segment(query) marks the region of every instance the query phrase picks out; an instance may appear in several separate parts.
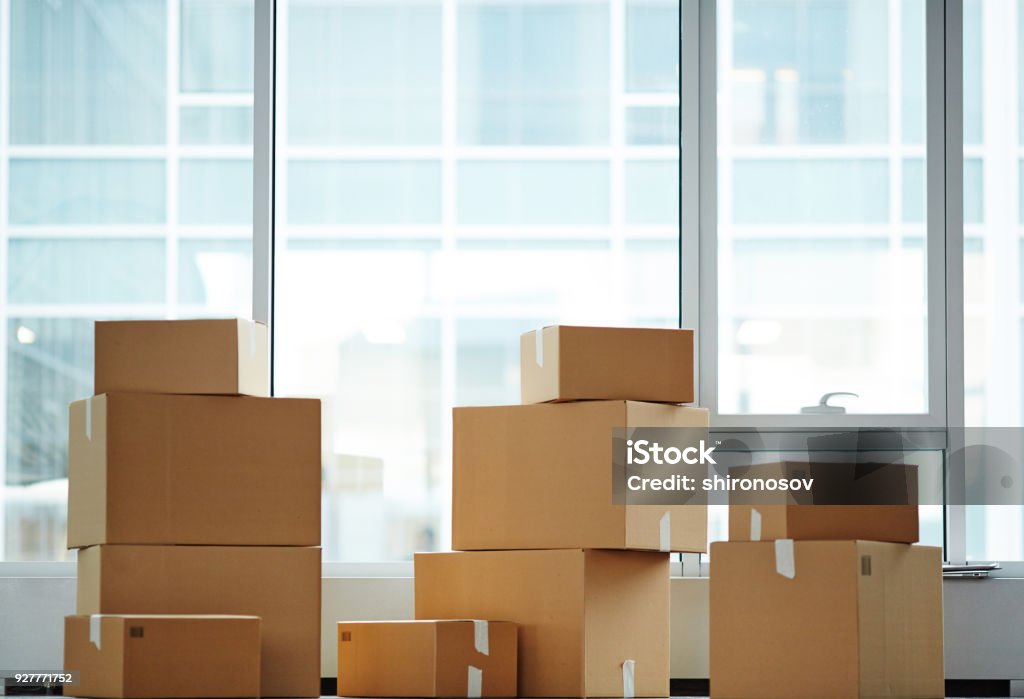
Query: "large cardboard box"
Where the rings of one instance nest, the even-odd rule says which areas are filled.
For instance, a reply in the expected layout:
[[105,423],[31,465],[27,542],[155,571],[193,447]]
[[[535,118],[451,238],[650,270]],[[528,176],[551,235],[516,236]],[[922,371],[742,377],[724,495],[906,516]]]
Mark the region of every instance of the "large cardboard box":
[[901,697],[927,698],[944,696],[941,552],[939,548],[864,541],[802,541],[780,540],[773,542],[718,542],[711,545],[710,606],[710,672],[712,697],[738,699]]
[[79,615],[65,617],[64,636],[64,672],[79,672],[78,684],[65,687],[66,693],[78,696],[120,699],[231,697],[258,697],[260,689],[260,618],[251,616],[209,615]]
[[707,409],[628,401],[588,401],[571,403],[514,406],[455,408],[453,426],[453,549],[462,550],[577,548],[631,549],[700,552],[706,551],[707,510],[704,504],[666,505],[635,505],[613,504],[612,477],[613,429],[621,426],[708,427]]
[[517,626],[511,622],[461,619],[449,620],[338,622],[338,696],[361,697],[515,697],[517,673]]
[[311,547],[207,546],[160,546],[102,545],[78,551],[77,608],[78,614],[214,614],[253,615],[262,618],[261,695],[273,697],[317,697],[320,689],[320,602],[321,584],[320,549]]
[[68,546],[73,548],[105,543],[319,546],[320,542],[321,471],[320,466],[320,408],[318,400],[124,393],[101,395],[71,404],[69,427]]
[[623,328],[568,326],[550,326],[522,334],[520,343],[521,373],[521,399],[524,404],[558,401],[621,399],[654,402],[687,403],[694,402],[694,331],[685,329]]
[[242,319],[200,319],[196,320],[100,321],[95,324],[95,393],[134,392],[190,394],[215,394],[269,396],[269,357],[267,328],[264,324]]
[[415,560],[415,613],[417,619],[472,618],[509,620],[519,625],[518,692],[522,697],[623,697],[625,683],[637,697],[668,697],[669,687],[669,555],[648,551],[562,550],[468,552],[416,554]]
[[863,540],[913,543],[919,540],[918,479],[917,466],[908,464],[799,462],[787,461],[729,469],[732,478],[813,478],[814,484],[811,492],[794,495],[784,492],[750,492],[734,491],[729,494],[729,538],[732,542],[783,539],[808,540]]

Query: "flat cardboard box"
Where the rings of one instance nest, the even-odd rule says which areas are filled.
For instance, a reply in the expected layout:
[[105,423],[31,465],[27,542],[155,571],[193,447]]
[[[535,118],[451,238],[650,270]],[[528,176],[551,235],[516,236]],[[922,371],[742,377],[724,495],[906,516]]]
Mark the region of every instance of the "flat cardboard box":
[[629,400],[674,403],[690,403],[694,401],[694,331],[686,329],[589,327],[556,325],[522,334],[520,343],[521,373],[521,399],[523,404],[581,400]]
[[865,541],[780,541],[772,542],[717,542],[711,545],[710,598],[710,661],[711,697],[737,699],[904,697],[927,698],[944,696],[943,622],[941,556],[940,548]]
[[300,399],[121,393],[102,395],[71,404],[69,426],[68,546],[72,548],[108,543],[320,546],[321,471],[320,466],[320,406],[318,400]]
[[267,327],[262,323],[241,319],[199,319],[193,320],[101,321],[95,323],[95,393],[130,392],[269,396],[269,356]]
[[260,619],[254,616],[210,615],[79,615],[64,617],[64,672],[79,672],[78,684],[64,687],[68,695],[117,699],[232,697],[258,697],[260,689]]
[[462,552],[417,554],[415,558],[415,613],[417,619],[473,618],[510,620],[519,626],[518,692],[521,697],[623,697],[625,673],[632,667],[635,697],[666,697],[669,692],[669,555],[652,552],[567,549],[563,550]]
[[814,478],[813,492],[794,497],[783,492],[746,492],[734,491],[729,494],[729,538],[732,542],[783,539],[806,540],[862,540],[916,543],[919,539],[918,477],[916,465],[869,463],[861,464],[788,461],[730,469],[730,477],[765,478]]
[[386,621],[374,622],[338,622],[338,696],[362,697],[515,697],[517,669],[517,626],[511,622],[463,619],[459,620]]
[[102,545],[79,550],[77,561],[77,613],[82,614],[213,614],[252,615],[262,618],[261,697],[318,697],[320,688],[320,605],[321,583],[320,549],[311,547],[205,546],[160,546]]
[[462,550],[581,548],[627,549],[686,552],[706,552],[707,512],[705,504],[663,505],[626,505],[613,503],[611,468],[613,428],[635,426],[708,427],[707,409],[621,400],[550,404],[455,408],[453,418],[453,549]]

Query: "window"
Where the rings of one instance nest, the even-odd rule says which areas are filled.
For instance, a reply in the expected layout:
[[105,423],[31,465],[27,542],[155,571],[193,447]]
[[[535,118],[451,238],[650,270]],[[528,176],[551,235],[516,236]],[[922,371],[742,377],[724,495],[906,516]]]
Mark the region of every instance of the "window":
[[374,2],[291,0],[278,3],[275,343],[275,391],[320,397],[324,406],[324,559],[353,561],[409,559],[413,551],[447,547],[450,535],[450,413],[452,405],[518,403],[518,335],[541,324],[559,321],[675,326],[678,321],[678,6],[674,0],[552,0],[381,0]]
[[836,400],[854,414],[921,414],[929,411],[924,193],[925,75],[925,0],[721,0],[718,4],[718,344],[717,397],[719,414],[794,415],[830,391],[850,391],[859,395]]
[[0,561],[65,559],[67,404],[92,393],[92,320],[97,318],[250,315],[251,300],[253,9],[251,0],[105,0],[101,2],[45,2],[10,0],[8,15],[0,17],[0,86],[8,85],[10,100],[0,104],[0,358],[0,486]]

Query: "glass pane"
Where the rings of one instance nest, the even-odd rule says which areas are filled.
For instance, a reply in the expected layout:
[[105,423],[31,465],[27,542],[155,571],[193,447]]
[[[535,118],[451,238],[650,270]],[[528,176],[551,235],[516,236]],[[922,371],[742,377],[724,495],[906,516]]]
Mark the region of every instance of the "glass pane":
[[[458,130],[460,143],[487,145],[560,145],[605,144],[609,143],[609,62],[609,3],[579,0],[537,3],[526,0],[461,0],[458,4]],[[649,40],[656,44],[664,42],[664,36],[654,35]],[[674,48],[677,44],[674,35],[668,38]]]
[[[926,265],[924,240],[924,1],[911,0],[720,0],[718,16],[732,19],[719,25],[719,320],[718,409],[725,414],[798,414],[828,392],[851,391],[859,395],[835,401],[854,414],[922,413],[927,411]],[[890,39],[889,23],[898,21],[899,37]],[[893,74],[909,89],[894,90]]]
[[11,159],[9,163],[9,222],[14,225],[73,224],[147,224],[164,223],[166,216],[165,193],[165,163],[159,160],[69,159],[46,158],[29,160]]
[[[110,2],[40,2],[36,0],[12,0],[10,4],[10,104],[10,143],[15,144],[159,144],[165,140],[166,62],[166,12],[164,0],[125,0]],[[86,76],[103,76],[86,84]]]
[[180,137],[182,145],[250,145],[253,139],[253,116],[252,107],[244,106],[200,106],[196,107],[182,107],[180,117]]
[[[288,9],[289,37],[288,61],[289,141],[294,145],[352,144],[365,145],[438,144],[441,138],[441,5],[440,1],[398,2],[390,1],[328,3],[304,0],[291,2]],[[331,69],[331,80],[321,80],[326,66]]]
[[93,324],[96,319],[251,315],[251,176],[253,25],[252,0],[120,0],[64,1],[10,0],[0,18],[0,62],[10,86],[9,98],[0,105],[0,120],[13,146],[0,152],[5,220],[0,220],[0,348],[6,360],[0,383],[6,413],[0,436],[0,561],[73,559],[66,547],[67,404],[93,393]]
[[[288,36],[287,71],[278,71],[278,130],[275,383],[278,393],[321,397],[325,409],[324,556],[327,560],[408,560],[414,551],[444,549],[450,545],[451,407],[519,402],[519,334],[550,322],[674,326],[678,323],[678,111],[673,105],[678,44],[676,2],[628,2],[631,10],[654,12],[658,21],[630,22],[606,0],[455,0],[453,22],[442,21],[440,0],[292,0],[278,3],[278,34]],[[628,38],[639,55],[611,64],[612,37]],[[626,72],[634,70],[653,94],[627,93]],[[441,59],[445,46],[455,49],[451,65]]]
[[252,0],[181,0],[180,79],[182,92],[234,92],[251,93],[253,86],[254,17]]
[[179,191],[180,200],[179,219],[181,224],[250,224],[252,217],[252,159],[239,160],[182,160],[179,165],[180,178]]
[[[964,0],[964,92],[965,348],[965,408],[967,435],[991,447],[1009,434],[1019,434],[1024,416],[1024,319],[1024,254],[1024,166],[1020,157],[1024,138],[1024,92],[1024,49],[1020,46],[1024,28],[1024,4],[1018,0]],[[1006,491],[998,470],[981,458],[968,478],[967,559],[979,561],[1024,559],[1024,506],[994,503],[995,493]],[[1019,470],[1020,451],[1012,454]],[[976,428],[993,428],[987,434]]]
[[676,93],[678,88],[678,41],[679,21],[678,0],[628,0],[626,6],[626,90],[632,92],[649,92]]

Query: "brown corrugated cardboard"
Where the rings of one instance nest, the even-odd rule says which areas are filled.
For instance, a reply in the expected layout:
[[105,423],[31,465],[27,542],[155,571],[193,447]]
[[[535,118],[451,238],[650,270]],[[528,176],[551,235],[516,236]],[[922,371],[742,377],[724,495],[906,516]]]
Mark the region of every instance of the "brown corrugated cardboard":
[[521,399],[524,404],[558,401],[622,399],[653,402],[684,403],[694,402],[694,331],[684,329],[584,327],[555,325],[529,332],[521,336]]
[[788,461],[730,469],[729,476],[736,478],[814,478],[812,493],[794,496],[785,492],[750,492],[734,491],[729,494],[729,540],[735,541],[787,539],[804,540],[865,540],[913,543],[919,540],[917,465],[865,463],[861,464]]
[[705,505],[613,505],[611,476],[613,428],[635,426],[708,427],[707,409],[627,401],[588,401],[573,403],[491,407],[455,408],[453,419],[453,549],[460,550],[575,548],[639,549],[702,552],[706,550],[706,509]]
[[712,544],[710,586],[710,668],[712,697],[736,699],[902,697],[944,697],[941,552],[939,548],[864,541],[802,541],[780,540],[773,542],[720,542]]
[[517,626],[509,621],[463,620],[386,621],[378,622],[338,622],[338,696],[366,697],[515,697],[517,672]]
[[80,615],[65,617],[64,636],[64,672],[79,672],[78,684],[65,687],[65,692],[76,696],[121,699],[229,697],[258,697],[260,689],[260,618],[252,616],[205,615]]
[[320,544],[320,416],[318,400],[121,393],[102,395],[71,404],[69,428],[68,546],[73,548],[104,543],[169,544],[268,545],[316,546]]
[[77,610],[79,614],[238,614],[259,616],[262,620],[261,695],[275,697],[319,697],[320,679],[320,596],[321,586],[320,549],[301,547],[152,546],[102,545],[78,551],[77,578]]
[[697,577],[674,577],[670,579],[671,619],[671,677],[675,679],[699,679],[708,677],[709,582],[707,577]]
[[126,392],[193,394],[215,394],[269,396],[269,361],[267,328],[264,324],[242,319],[200,319],[196,320],[101,321],[95,323],[95,393]]
[[415,611],[417,619],[469,618],[506,619],[519,625],[518,692],[522,697],[623,697],[627,673],[632,678],[635,697],[667,697],[669,689],[669,587],[668,556],[663,553],[569,549],[563,550],[467,552],[417,554],[415,561]]

